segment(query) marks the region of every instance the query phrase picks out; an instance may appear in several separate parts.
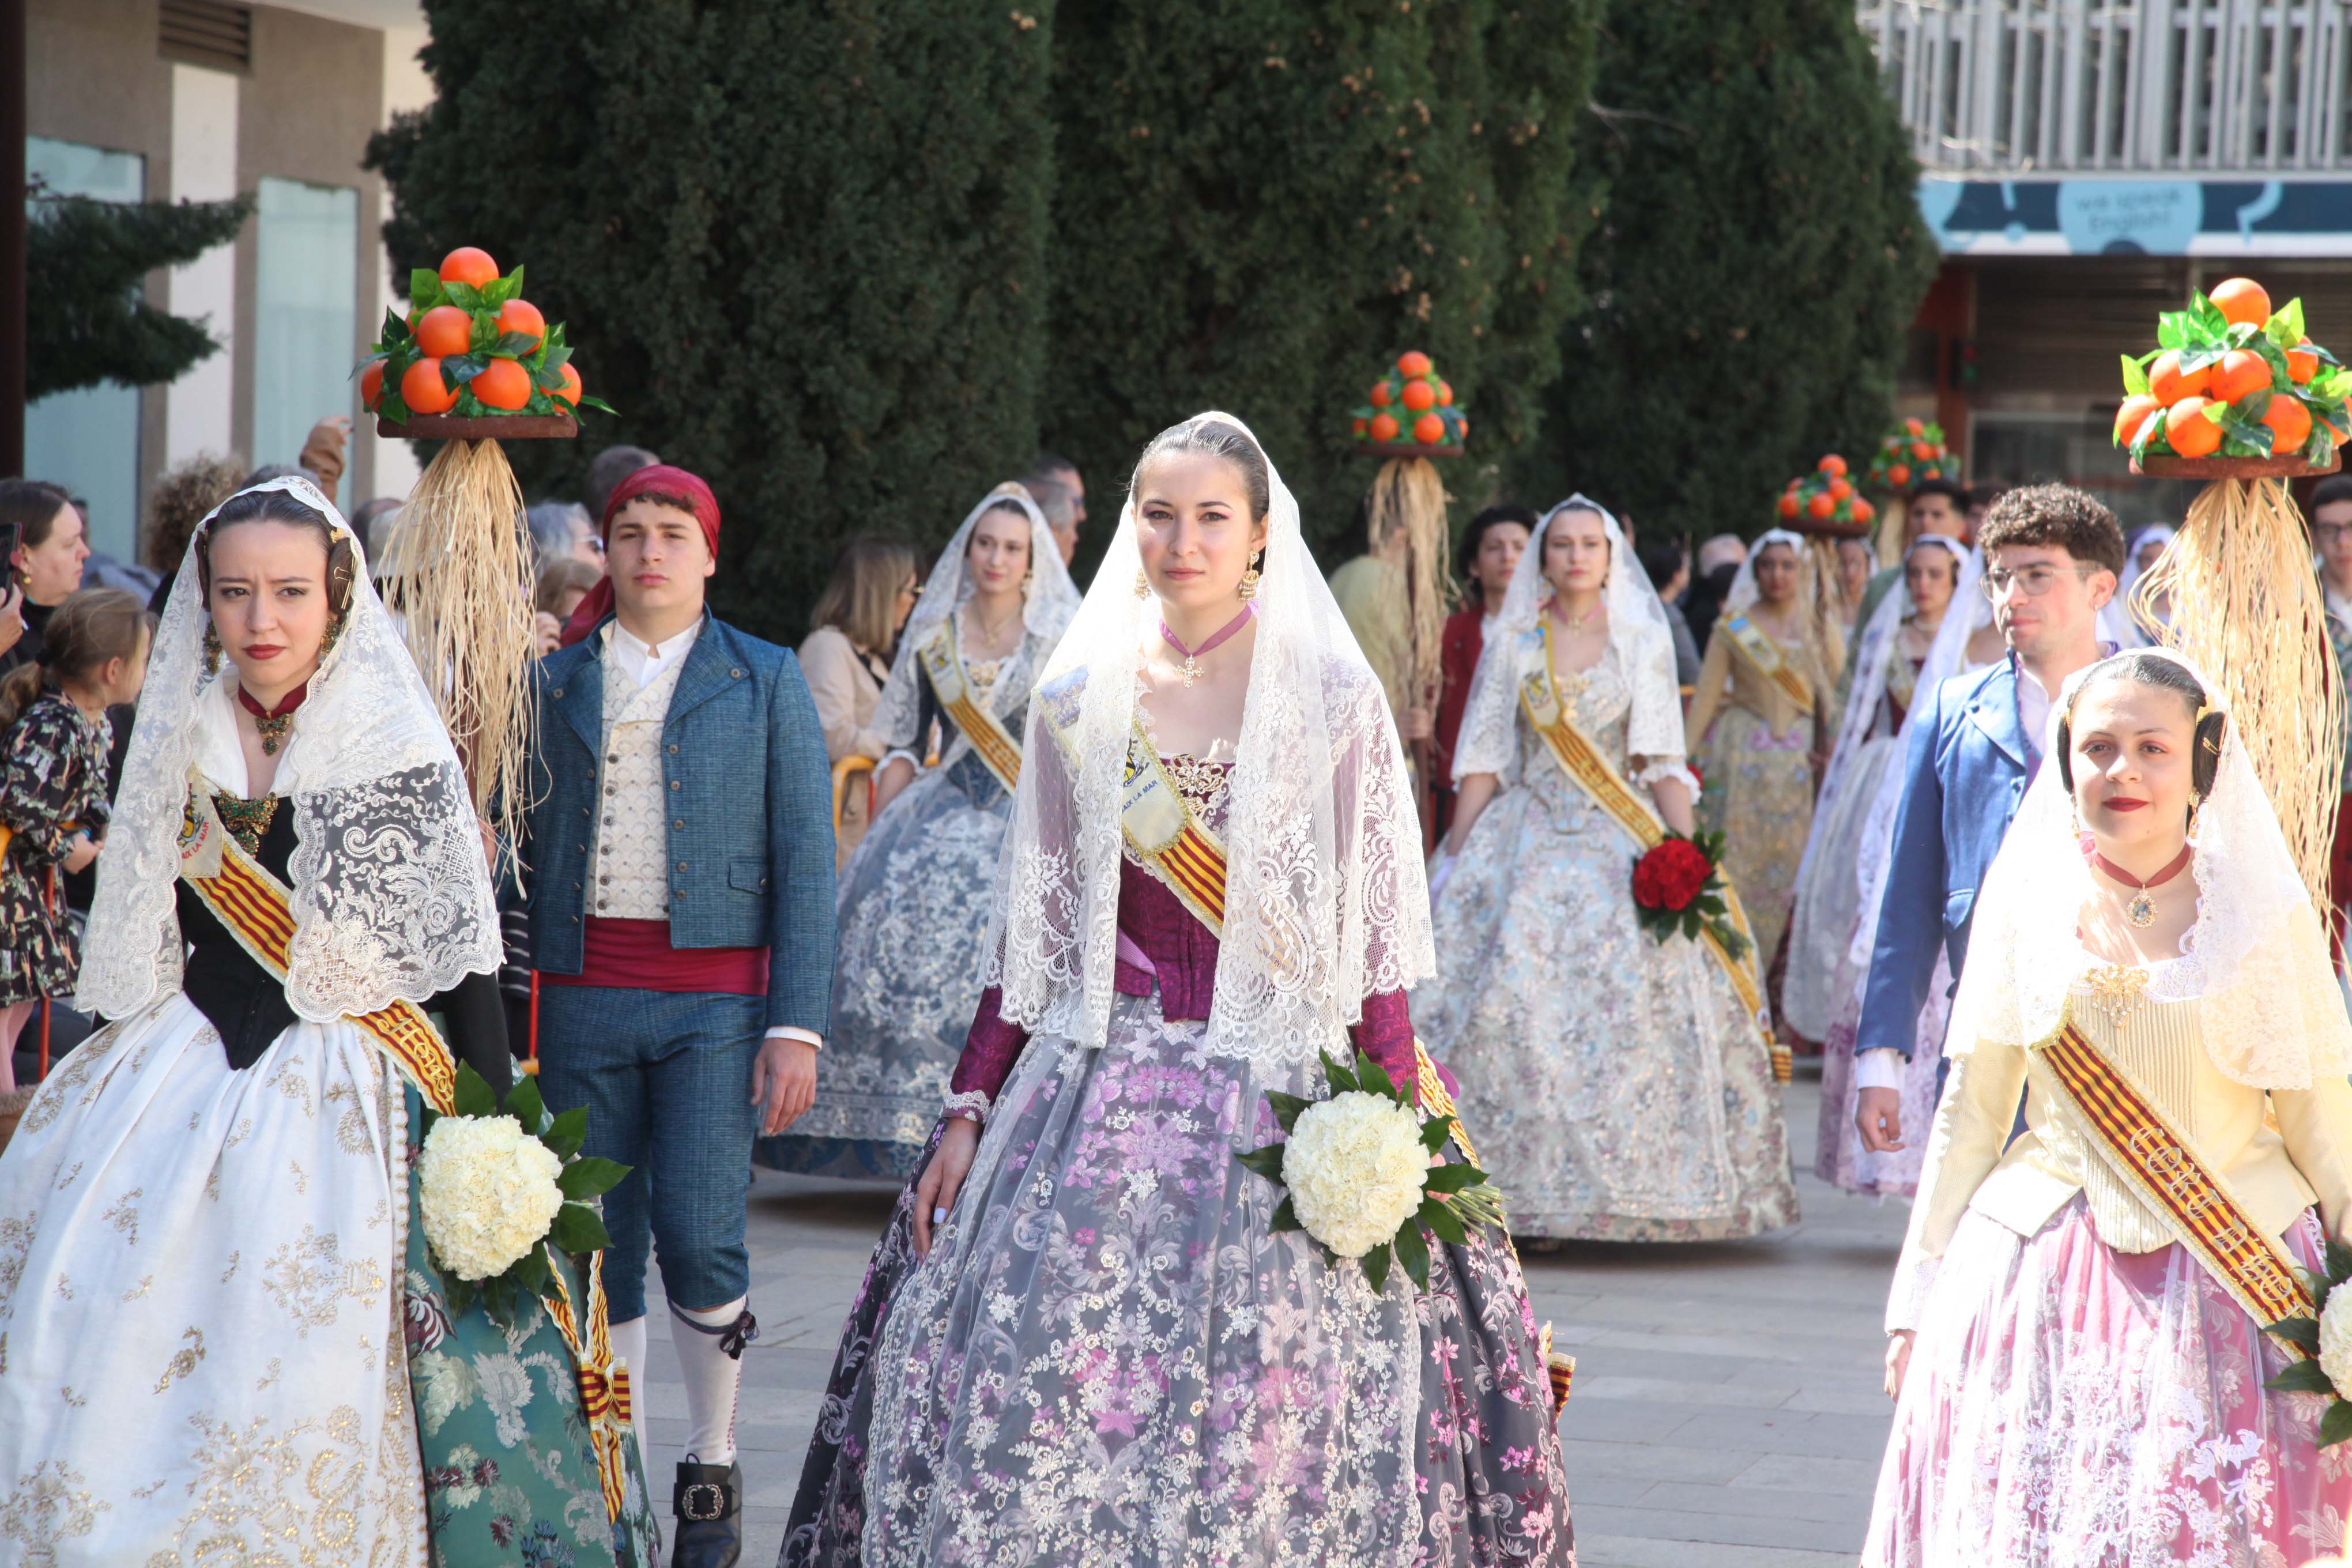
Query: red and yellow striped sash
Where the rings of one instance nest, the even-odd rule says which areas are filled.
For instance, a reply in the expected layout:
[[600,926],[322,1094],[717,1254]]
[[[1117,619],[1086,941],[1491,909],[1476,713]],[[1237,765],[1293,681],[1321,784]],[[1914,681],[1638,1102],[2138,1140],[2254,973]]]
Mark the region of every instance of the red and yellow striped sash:
[[[211,855],[194,856],[184,847],[181,876],[255,961],[281,982],[288,976],[294,930],[289,891],[268,869],[251,858],[220,825],[200,786],[193,795],[190,831],[184,843],[218,847],[217,870],[212,875],[195,874]],[[420,1007],[398,999],[382,1010],[349,1019],[398,1065],[437,1112],[453,1113],[456,1067],[453,1056]]]
[[1815,708],[1815,696],[1808,681],[1787,663],[1777,644],[1746,616],[1737,616],[1727,621],[1721,628],[1729,635],[1733,647],[1757,671],[1789,696],[1801,713],[1811,714]]
[[[2294,1317],[2315,1317],[2317,1308],[2293,1262],[2249,1215],[2221,1173],[2210,1168],[2151,1097],[2066,1017],[2051,1037],[2035,1047],[2061,1089],[2061,1098],[2091,1136],[2086,1140],[2116,1174],[2159,1217],[2178,1239],[2262,1326]],[[2298,1359],[2308,1353],[2289,1341],[2276,1342]]]
[[[1664,840],[1664,827],[1652,805],[1632,788],[1580,730],[1558,693],[1551,673],[1549,626],[1538,627],[1538,647],[1530,652],[1520,687],[1522,710],[1564,773],[1646,851]],[[1790,1047],[1776,1039],[1764,997],[1759,955],[1744,908],[1727,877],[1723,883],[1727,921],[1747,939],[1747,952],[1736,959],[1710,931],[1702,931],[1701,942],[1716,960],[1765,1040],[1774,1079],[1785,1084],[1793,1077]]]
[[974,698],[956,644],[953,617],[941,621],[918,653],[936,697],[976,752],[1009,795],[1016,792],[1023,762],[1021,746],[993,713]]
[[603,1251],[589,1255],[586,1273],[588,1300],[584,1323],[576,1310],[561,1268],[550,1269],[558,1298],[540,1300],[573,1356],[584,1411],[599,1468],[601,1486],[610,1521],[619,1521],[626,1504],[626,1452],[623,1445],[631,1440],[631,1392],[628,1368],[613,1361],[606,1295],[601,1279]]
[[1144,864],[1205,927],[1223,939],[1228,861],[1224,846],[1191,809],[1138,720],[1122,790],[1121,827],[1126,840]]

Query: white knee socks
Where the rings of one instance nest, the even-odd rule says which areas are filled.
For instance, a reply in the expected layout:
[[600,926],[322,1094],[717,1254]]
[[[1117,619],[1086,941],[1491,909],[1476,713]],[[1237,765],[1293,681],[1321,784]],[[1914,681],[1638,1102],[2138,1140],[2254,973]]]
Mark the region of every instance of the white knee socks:
[[659,1487],[652,1473],[645,1436],[649,1418],[646,1404],[651,1394],[647,1357],[647,1319],[642,1314],[631,1320],[610,1325],[610,1336],[615,1359],[625,1365],[630,1384],[633,1434],[636,1441],[641,1467],[646,1471],[648,1493],[658,1500]]
[[723,1344],[748,1304],[748,1296],[716,1309],[690,1311],[672,1302],[673,1333],[684,1375],[688,1409],[688,1427],[684,1446],[685,1455],[696,1463],[724,1466],[736,1458],[734,1425],[740,1362],[729,1354]]

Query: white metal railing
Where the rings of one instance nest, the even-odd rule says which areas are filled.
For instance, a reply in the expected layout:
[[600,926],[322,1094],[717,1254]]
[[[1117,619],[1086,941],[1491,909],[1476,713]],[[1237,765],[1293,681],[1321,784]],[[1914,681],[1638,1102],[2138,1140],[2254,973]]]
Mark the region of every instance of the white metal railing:
[[1875,47],[1922,164],[1930,172],[2322,171],[2352,164],[2352,0],[1861,0],[1856,19]]

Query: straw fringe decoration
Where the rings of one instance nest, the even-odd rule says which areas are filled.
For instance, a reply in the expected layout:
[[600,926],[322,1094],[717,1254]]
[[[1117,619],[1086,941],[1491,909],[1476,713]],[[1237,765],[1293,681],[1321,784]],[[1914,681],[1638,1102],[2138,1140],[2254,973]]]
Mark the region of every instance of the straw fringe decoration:
[[528,675],[536,652],[520,520],[525,504],[520,488],[498,442],[446,441],[392,522],[383,571],[404,622],[405,639],[464,763],[476,809],[511,854],[528,802],[526,773],[532,741]]
[[2273,804],[2285,840],[2318,910],[2328,910],[2329,860],[2342,784],[2345,693],[2325,625],[2325,605],[2301,517],[2282,480],[2212,481],[2191,503],[2184,529],[2135,589],[2131,608],[2147,626],[2162,625],[2153,612],[2155,600],[2168,596],[2171,619],[2162,639],[2191,658],[2221,687],[2241,736]]
[[1408,665],[1401,673],[1399,701],[1434,710],[1441,683],[1444,620],[1454,593],[1447,561],[1446,496],[1434,463],[1423,458],[1398,458],[1384,461],[1376,477],[1371,494],[1369,541],[1376,552],[1388,541],[1402,533],[1409,542],[1403,567],[1397,579],[1402,586],[1402,600],[1389,606],[1399,623],[1410,626]]

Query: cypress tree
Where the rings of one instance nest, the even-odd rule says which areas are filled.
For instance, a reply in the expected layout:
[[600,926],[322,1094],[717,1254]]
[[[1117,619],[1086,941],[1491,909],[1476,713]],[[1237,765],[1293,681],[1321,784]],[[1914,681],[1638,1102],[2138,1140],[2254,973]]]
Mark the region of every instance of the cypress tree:
[[1609,0],[1593,112],[1581,134],[1589,159],[1609,184],[1608,207],[1582,258],[1591,312],[1566,329],[1566,372],[1551,394],[1544,442],[1520,475],[1531,494],[1582,489],[1643,521],[1694,534],[1765,529],[1779,489],[1826,449],[1864,458],[1891,422],[1894,372],[1906,331],[1937,259],[1916,201],[1918,168],[1849,0]]
[[131,387],[169,384],[219,347],[202,322],[172,314],[147,302],[140,292],[148,275],[158,268],[192,262],[206,251],[234,239],[253,207],[247,196],[216,203],[166,202],[120,203],[36,194],[27,238],[28,298],[41,302],[27,322],[27,395],[33,399],[110,381]]
[[571,494],[593,453],[613,441],[642,445],[709,478],[728,521],[713,596],[719,612],[763,636],[796,637],[839,538],[869,529],[939,541],[989,485],[1019,471],[1035,449],[1052,126],[1045,108],[1054,0],[1003,8],[930,0],[426,0],[436,103],[378,137],[370,153],[395,195],[388,240],[398,266],[433,265],[455,245],[482,245],[506,268],[526,265],[526,296],[566,327],[588,390],[614,405],[617,419],[590,415],[579,442],[517,442],[508,447],[530,495]]
[[[1574,255],[1592,206],[1575,163],[1574,126],[1591,90],[1592,0],[1241,0],[1175,8],[1114,0],[1062,0],[1055,25],[1055,158],[1049,374],[1039,410],[1050,444],[1077,459],[1100,496],[1091,547],[1141,444],[1161,426],[1203,408],[1221,407],[1250,422],[1299,497],[1307,534],[1330,562],[1356,551],[1355,506],[1374,468],[1352,449],[1346,413],[1400,350],[1426,349],[1470,413],[1472,451],[1490,460],[1529,437],[1540,393],[1557,374],[1559,326],[1578,304]],[[1483,482],[1459,466],[1447,478],[1458,494]]]

